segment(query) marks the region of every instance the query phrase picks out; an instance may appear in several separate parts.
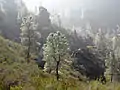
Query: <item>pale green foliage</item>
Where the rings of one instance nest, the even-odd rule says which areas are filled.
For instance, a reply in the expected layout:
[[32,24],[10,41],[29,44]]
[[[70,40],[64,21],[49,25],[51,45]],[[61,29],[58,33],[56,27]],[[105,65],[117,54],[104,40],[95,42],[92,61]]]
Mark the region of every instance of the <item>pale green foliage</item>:
[[101,50],[105,50],[107,47],[106,46],[107,42],[105,41],[107,41],[104,34],[102,33],[101,28],[97,34],[96,34],[94,42],[97,48],[97,49]]
[[[59,56],[63,57],[67,52],[68,47],[68,43],[66,38],[63,34],[58,31],[59,32],[49,34],[48,38],[47,39],[46,43],[43,48],[44,50],[43,54],[44,52],[44,59],[47,63],[46,62],[46,67],[53,68],[55,67],[55,62],[58,61]],[[61,60],[63,60],[62,57]]]
[[112,40],[112,49],[114,52],[117,58],[118,56],[119,58],[120,50],[120,36],[118,35],[117,35],[113,37]]
[[[106,64],[108,67],[107,73],[112,74],[114,78],[114,82],[115,81],[119,81],[119,75],[116,74],[120,74],[120,62],[119,64],[120,60],[120,55],[119,57],[120,53],[120,37],[118,33],[117,35],[115,35],[111,38],[109,39],[111,40],[109,44],[109,45],[106,46],[110,49],[110,53],[106,60]],[[106,42],[108,42],[107,40]],[[116,77],[116,80],[115,79]]]
[[111,53],[114,55],[111,55],[109,63],[110,63],[110,68],[111,66],[110,70],[113,75],[114,73],[114,81],[119,81],[120,80],[119,76],[120,72],[120,55],[119,57],[120,53],[120,38],[119,34],[115,36],[112,38],[112,46],[111,44],[112,48],[111,47],[112,51]]
[[34,51],[38,50],[38,48],[40,45],[39,40],[41,36],[39,32],[38,33],[36,29],[37,25],[35,23],[34,17],[31,15],[26,16],[28,17],[23,18],[21,26],[21,43],[26,46],[28,47],[29,46],[32,51]]

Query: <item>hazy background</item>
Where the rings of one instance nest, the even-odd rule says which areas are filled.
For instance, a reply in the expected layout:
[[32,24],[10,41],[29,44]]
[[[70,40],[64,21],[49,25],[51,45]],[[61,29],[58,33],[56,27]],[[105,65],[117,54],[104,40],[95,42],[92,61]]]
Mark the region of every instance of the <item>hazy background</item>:
[[[48,9],[48,11],[52,14],[56,13],[60,15],[61,17],[62,22],[64,26],[71,26],[79,27],[81,24],[82,21],[82,24],[88,22],[86,23],[90,23],[97,27],[112,27],[119,23],[120,19],[119,20],[120,14],[119,8],[120,2],[119,0],[24,0],[24,1],[29,9],[29,10],[33,11],[37,10],[34,8],[37,7],[41,5]],[[73,21],[70,23],[68,22]]]

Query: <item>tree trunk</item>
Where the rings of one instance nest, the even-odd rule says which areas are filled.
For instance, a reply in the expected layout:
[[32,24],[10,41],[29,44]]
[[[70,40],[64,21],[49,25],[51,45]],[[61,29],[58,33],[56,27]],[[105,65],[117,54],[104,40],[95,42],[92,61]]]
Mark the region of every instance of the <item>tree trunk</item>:
[[30,63],[30,52],[31,42],[31,38],[30,34],[31,36],[30,27],[30,23],[27,27],[28,31],[28,37],[27,35],[28,39],[28,43],[27,56],[27,63]]
[[30,45],[28,46],[27,55],[27,63],[31,62],[30,61]]
[[61,61],[57,61],[56,70],[56,77],[58,81],[59,79],[59,72],[58,74],[59,68],[59,62]]
[[27,63],[31,62],[30,61],[30,52],[31,40],[30,33],[30,29],[28,27],[28,34],[29,32],[28,37],[28,44],[27,57]]
[[113,74],[111,74],[111,83],[113,80]]
[[59,79],[59,71],[58,73],[59,69],[60,60],[60,56],[59,54],[59,58],[56,65],[56,77],[58,81]]
[[115,74],[114,73],[112,82],[120,82],[120,75],[119,74]]
[[113,82],[114,72],[115,74],[114,70],[115,72],[115,56],[113,52],[112,52],[111,56],[112,55],[111,68],[111,82]]

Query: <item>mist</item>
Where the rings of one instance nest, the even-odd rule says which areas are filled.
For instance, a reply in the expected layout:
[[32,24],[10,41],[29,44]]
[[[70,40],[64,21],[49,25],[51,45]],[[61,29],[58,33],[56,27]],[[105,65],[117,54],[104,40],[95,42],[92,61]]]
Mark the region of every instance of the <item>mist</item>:
[[[36,11],[38,10],[34,7],[44,6],[51,14],[52,15],[56,14],[56,12],[59,16],[60,15],[61,20],[63,24],[63,26],[71,27],[76,26],[74,27],[79,27],[80,25],[81,24],[77,24],[82,22],[85,23],[92,23],[93,25],[96,24],[97,28],[100,27],[110,27],[108,26],[112,27],[116,25],[116,24],[120,24],[119,16],[120,12],[119,10],[118,12],[118,8],[120,4],[120,1],[118,0],[69,0],[71,1],[67,0],[31,0],[27,1],[29,0],[23,0],[25,1],[27,6],[29,10]],[[71,21],[72,21],[72,23],[67,23]],[[104,22],[104,24],[100,24],[100,23]],[[109,18],[108,16],[109,14]],[[99,24],[97,24],[98,22]]]
[[104,90],[115,90],[120,89],[120,9],[119,11],[120,4],[120,0],[0,0],[0,90],[89,90]]

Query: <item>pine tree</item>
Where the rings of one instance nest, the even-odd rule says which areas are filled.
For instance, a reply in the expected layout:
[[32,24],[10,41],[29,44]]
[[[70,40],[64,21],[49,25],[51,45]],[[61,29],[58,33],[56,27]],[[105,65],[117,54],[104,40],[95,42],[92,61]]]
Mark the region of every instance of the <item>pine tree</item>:
[[26,17],[22,20],[21,29],[21,43],[27,47],[26,54],[27,52],[27,56],[26,56],[28,64],[30,61],[30,53],[36,51],[40,45],[39,41],[38,41],[40,37],[40,33],[36,31],[36,24],[34,22],[34,18],[30,15]]
[[65,34],[64,36],[61,32],[57,31],[59,32],[49,34],[49,37],[48,35],[47,41],[43,48],[44,50],[43,54],[44,52],[44,60],[46,61],[46,65],[45,65],[48,70],[49,68],[50,73],[52,70],[56,70],[56,76],[58,81],[59,77],[59,74],[58,73],[60,65],[62,60],[65,60],[62,58],[66,55],[68,47],[68,42],[65,36]]
[[107,47],[108,43],[108,39],[105,37],[105,33],[103,33],[103,32],[100,28],[99,30],[95,37],[94,42],[95,46],[96,46],[99,53],[100,54],[101,54],[104,59],[105,59],[108,52],[108,45]]
[[120,76],[119,78],[120,70],[120,55],[119,57],[120,51],[120,37],[118,33],[117,35],[115,35],[112,39],[112,46],[111,50],[112,48],[112,52],[114,55],[112,57],[111,62],[110,60],[111,66],[110,65],[111,68],[111,75],[112,73],[111,77],[111,81],[116,81],[120,82]]

